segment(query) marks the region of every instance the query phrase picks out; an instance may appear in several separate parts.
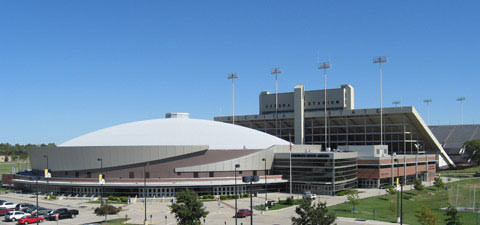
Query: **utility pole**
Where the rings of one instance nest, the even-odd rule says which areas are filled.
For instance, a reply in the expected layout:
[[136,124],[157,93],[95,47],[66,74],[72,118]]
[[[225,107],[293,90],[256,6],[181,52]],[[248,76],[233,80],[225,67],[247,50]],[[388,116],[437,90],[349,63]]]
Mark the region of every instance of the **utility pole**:
[[319,64],[318,69],[322,70],[323,68],[324,76],[324,115],[325,125],[324,129],[325,137],[325,151],[327,151],[328,141],[328,136],[327,131],[328,127],[327,114],[327,104],[328,106],[327,97],[327,69],[331,68],[331,64],[328,62],[324,62]]
[[429,116],[430,118],[429,113],[429,105],[432,101],[432,99],[425,99],[424,102],[425,103],[427,104],[427,125],[431,124],[429,122]]
[[466,98],[462,96],[462,97],[457,98],[457,101],[461,102],[460,103],[460,108],[461,120],[461,124],[465,123],[462,121],[464,121],[463,118],[463,101],[467,100],[466,99]]
[[281,74],[282,72],[283,71],[279,68],[275,68],[271,70],[271,74],[275,74],[276,89],[275,96],[275,134],[278,138],[278,74]]
[[383,83],[382,72],[383,74],[382,68],[382,64],[388,62],[388,58],[385,56],[374,57],[373,62],[375,64],[379,64],[379,71],[380,91],[380,145],[383,145]]
[[238,78],[239,77],[238,74],[234,73],[232,73],[228,75],[227,79],[231,79],[232,81],[232,123],[234,126],[235,122],[235,112],[234,95],[234,79]]

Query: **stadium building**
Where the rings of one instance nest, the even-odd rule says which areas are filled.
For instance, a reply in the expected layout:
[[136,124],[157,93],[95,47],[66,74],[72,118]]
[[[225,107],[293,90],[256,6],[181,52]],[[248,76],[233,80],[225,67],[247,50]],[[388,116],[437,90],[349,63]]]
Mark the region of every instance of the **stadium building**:
[[[296,144],[324,144],[323,149],[336,149],[340,146],[359,145],[378,145],[383,144],[388,146],[389,155],[398,154],[412,155],[419,154],[433,154],[438,156],[438,168],[454,167],[455,165],[419,114],[413,106],[383,108],[383,143],[381,143],[380,108],[356,109],[354,103],[354,88],[350,85],[342,85],[339,89],[327,89],[327,102],[324,101],[324,90],[305,91],[304,85],[296,85],[293,92],[278,93],[278,109],[276,106],[276,93],[261,92],[259,98],[259,114],[235,116],[235,124],[258,130],[281,138],[285,140],[291,140]],[[232,116],[214,117],[214,120],[227,123],[232,123]],[[327,124],[325,120],[325,106],[327,110]]]

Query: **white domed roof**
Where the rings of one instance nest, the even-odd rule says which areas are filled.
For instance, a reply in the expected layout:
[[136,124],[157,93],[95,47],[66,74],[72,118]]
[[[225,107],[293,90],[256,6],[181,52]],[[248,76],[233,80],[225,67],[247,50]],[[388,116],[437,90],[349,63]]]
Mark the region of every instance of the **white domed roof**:
[[66,142],[60,145],[61,147],[82,146],[146,146],[169,145],[208,145],[210,149],[243,149],[244,147],[248,149],[264,149],[274,145],[288,145],[288,142],[269,134],[252,129],[236,125],[220,122],[205,120],[182,118],[171,118],[167,119],[158,119],[134,122],[114,126],[89,133]]

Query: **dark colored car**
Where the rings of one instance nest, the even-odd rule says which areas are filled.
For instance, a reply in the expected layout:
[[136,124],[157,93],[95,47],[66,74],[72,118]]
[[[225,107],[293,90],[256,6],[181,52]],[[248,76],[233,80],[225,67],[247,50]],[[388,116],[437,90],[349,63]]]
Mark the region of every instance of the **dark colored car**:
[[22,218],[17,221],[18,224],[30,224],[37,223],[37,219],[39,223],[40,221],[40,223],[44,221],[44,218],[39,216],[40,217],[32,216],[34,215],[30,215],[26,216]]
[[8,209],[3,207],[1,208],[0,209],[0,216],[4,216],[9,212],[13,211],[13,209]]
[[241,209],[236,213],[236,217],[240,217],[239,218],[250,216],[252,213],[253,212],[249,210],[251,209]]
[[79,213],[79,211],[77,210],[69,210],[65,208],[59,208],[61,209],[57,209],[49,213],[45,216],[45,219],[50,220],[56,220],[58,216],[58,218],[59,220],[67,218],[75,218]]
[[15,210],[19,211],[23,211],[23,210],[33,206],[35,206],[29,203],[20,203],[15,206]]

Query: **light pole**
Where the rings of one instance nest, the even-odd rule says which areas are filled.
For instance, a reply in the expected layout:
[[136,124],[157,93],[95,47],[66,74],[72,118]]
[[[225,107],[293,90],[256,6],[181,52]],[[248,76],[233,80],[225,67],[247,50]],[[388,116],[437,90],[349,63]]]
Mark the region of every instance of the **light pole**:
[[400,103],[401,105],[401,101],[397,100],[395,101],[393,101],[392,103],[396,108]]
[[99,177],[99,181],[101,186],[101,205],[105,204],[104,203],[103,200],[104,202],[104,189],[102,180],[103,178],[103,159],[101,158],[99,158],[96,160],[100,162],[100,167],[101,165],[100,169],[101,169]]
[[429,125],[429,105],[432,101],[432,99],[425,99],[424,102],[425,103],[427,104],[427,125]]
[[275,98],[275,134],[278,138],[278,74],[281,74],[282,72],[283,71],[279,68],[275,68],[271,70],[271,74],[275,74],[276,89]]
[[47,193],[49,197],[48,188],[49,190],[49,181],[47,176],[49,172],[49,162],[48,155],[47,155],[42,156],[46,159],[46,171],[45,176],[47,183]]
[[324,76],[324,115],[325,125],[324,129],[325,137],[325,152],[327,149],[328,139],[327,130],[328,126],[327,117],[327,78],[327,72],[326,72],[328,68],[331,68],[331,64],[328,62],[324,62],[319,64],[318,69],[322,70],[323,68]]
[[463,101],[464,101],[467,99],[463,96],[456,99],[456,100],[460,102],[461,119],[461,124],[463,124]]
[[242,179],[243,182],[246,183],[250,183],[250,213],[251,211],[250,219],[251,223],[249,224],[253,225],[253,207],[252,190],[253,182],[257,182],[259,181],[259,177],[257,176],[243,176]]
[[37,173],[36,180],[36,215],[37,225],[39,224],[38,213],[39,206],[38,197],[38,175]]
[[267,191],[268,193],[267,182],[267,162],[266,158],[262,158],[262,162],[263,160],[265,164],[264,181],[265,179],[265,208],[268,212],[268,208],[267,204],[268,202],[268,198]]
[[148,166],[148,162],[147,161],[144,165],[144,188],[143,192],[144,198],[144,224],[147,224],[147,203],[146,186],[146,181],[147,177],[146,174],[147,176],[146,167]]
[[237,172],[237,168],[241,167],[240,166],[240,164],[235,164],[234,171],[235,175],[234,173],[235,184],[234,186],[235,196],[235,225],[237,225],[237,176],[236,178]]
[[380,90],[380,145],[383,145],[383,81],[382,72],[383,74],[382,67],[382,63],[384,63],[388,62],[388,58],[385,56],[374,57],[373,62],[375,64],[379,63],[379,72]]
[[232,73],[227,76],[227,79],[231,79],[232,81],[232,123],[234,126],[235,122],[235,114],[234,97],[234,79],[238,78],[239,77],[238,74],[234,73]]

